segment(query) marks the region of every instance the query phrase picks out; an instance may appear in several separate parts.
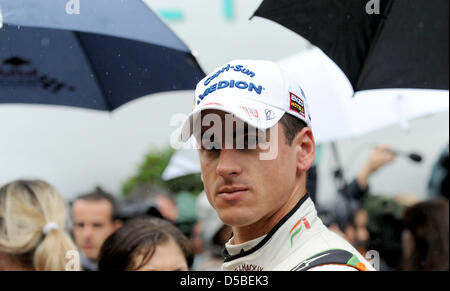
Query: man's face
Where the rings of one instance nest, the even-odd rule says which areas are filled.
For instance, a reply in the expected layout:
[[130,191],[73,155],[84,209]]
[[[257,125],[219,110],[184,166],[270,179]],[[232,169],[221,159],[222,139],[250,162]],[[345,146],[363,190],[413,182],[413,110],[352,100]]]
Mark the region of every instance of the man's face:
[[93,201],[89,200],[76,200],[73,205],[72,209],[73,227],[73,233],[76,245],[81,249],[87,258],[96,261],[98,258],[99,252],[102,245],[106,238],[117,229],[120,225],[112,220],[112,215],[113,209],[111,203],[106,200]]
[[[268,134],[268,147],[278,146],[277,155],[273,159],[263,160],[260,155],[263,150],[258,147],[254,149],[227,149],[223,144],[221,149],[211,149],[201,148],[199,152],[204,186],[209,202],[215,209],[223,222],[234,227],[246,227],[268,219],[284,209],[287,213],[298,201],[291,201],[293,193],[298,185],[298,148],[287,144],[282,126],[277,124],[277,134]],[[223,122],[225,118],[225,113],[218,111],[205,112],[202,116],[213,113],[221,116]],[[205,132],[212,127],[203,126],[201,132]]]
[[366,210],[359,210],[356,215],[355,218],[356,233],[356,237],[357,241],[362,245],[366,245],[370,238],[370,235],[367,228],[368,222],[368,215]]
[[355,247],[359,249],[360,248],[365,248],[370,238],[370,235],[367,228],[368,222],[368,215],[366,210],[361,209],[356,212],[352,225],[348,225],[345,229],[345,236],[348,241]]

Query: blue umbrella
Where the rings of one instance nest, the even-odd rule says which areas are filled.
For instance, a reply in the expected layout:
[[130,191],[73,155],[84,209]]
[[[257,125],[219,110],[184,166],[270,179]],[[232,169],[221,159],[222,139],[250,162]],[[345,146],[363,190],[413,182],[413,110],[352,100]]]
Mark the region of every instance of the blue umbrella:
[[0,44],[0,103],[16,103],[61,105],[111,111],[132,100],[152,93],[175,90],[191,90],[204,77],[204,73],[186,45],[157,17],[153,11],[140,0],[16,0],[0,0],[0,7]]

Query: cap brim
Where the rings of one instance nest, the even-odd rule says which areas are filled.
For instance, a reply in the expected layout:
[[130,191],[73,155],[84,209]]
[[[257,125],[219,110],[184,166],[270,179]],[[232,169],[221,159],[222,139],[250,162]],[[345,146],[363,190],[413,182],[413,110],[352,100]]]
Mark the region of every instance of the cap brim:
[[195,127],[194,123],[203,111],[208,110],[217,110],[232,114],[252,127],[264,130],[271,128],[276,125],[283,115],[284,115],[285,111],[275,107],[267,105],[266,104],[238,96],[228,96],[214,95],[202,101],[203,104],[196,107],[190,114],[183,124],[181,133],[179,137],[181,141],[186,142],[194,134],[199,123],[195,122]]

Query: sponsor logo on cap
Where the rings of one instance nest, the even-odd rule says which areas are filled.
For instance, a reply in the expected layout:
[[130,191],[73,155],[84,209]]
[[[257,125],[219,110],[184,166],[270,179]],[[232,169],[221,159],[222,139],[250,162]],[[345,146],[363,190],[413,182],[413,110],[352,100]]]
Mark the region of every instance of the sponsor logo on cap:
[[[204,82],[204,86],[209,86],[203,93],[198,96],[197,105],[199,105],[204,98],[210,94],[222,89],[229,88],[234,88],[243,90],[247,90],[250,92],[255,92],[259,95],[261,95],[264,88],[259,85],[255,85],[254,83],[247,80],[234,80],[236,79],[228,80],[221,80],[211,85],[212,81],[217,78],[223,73],[228,72],[241,73],[253,79],[256,75],[254,72],[247,68],[242,65],[234,65],[228,64],[228,65],[219,70],[215,73],[210,75]],[[238,75],[237,78],[241,78]]]
[[257,109],[244,106],[241,106],[241,108],[247,115],[250,120],[254,119],[259,120],[260,120],[259,114]]
[[291,110],[299,114],[303,117],[305,117],[305,112],[304,101],[299,97],[291,92],[290,93],[290,110]]
[[255,92],[259,95],[261,95],[264,88],[262,86],[258,86],[251,82],[231,80],[230,81],[226,81],[224,80],[214,84],[209,87],[205,90],[203,94],[199,95],[197,103],[198,104],[207,96],[210,94],[222,89],[229,88],[235,88],[243,90],[247,90],[250,92]]
[[204,104],[203,103],[202,107],[207,106],[214,106],[212,105],[224,107],[222,104],[216,102],[212,102]]
[[230,69],[235,72],[241,72],[246,75],[250,76],[251,78],[255,77],[255,73],[248,69],[244,68],[244,66],[242,65],[231,66],[229,63],[228,65],[215,73],[209,76],[204,83],[205,86],[208,86],[212,80],[213,80],[226,71],[226,72],[230,71]]
[[275,112],[271,111],[273,110],[267,109],[265,110],[266,118],[267,121],[272,120],[276,118],[276,116]]

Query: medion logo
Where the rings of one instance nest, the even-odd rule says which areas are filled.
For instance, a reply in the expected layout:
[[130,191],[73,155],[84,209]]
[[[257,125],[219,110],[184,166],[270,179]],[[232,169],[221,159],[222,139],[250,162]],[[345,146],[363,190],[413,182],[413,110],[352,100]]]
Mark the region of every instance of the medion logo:
[[55,94],[65,90],[72,92],[76,91],[75,87],[59,80],[56,78],[51,77],[46,74],[39,74],[38,70],[32,66],[32,61],[16,56],[12,56],[0,62],[0,86],[7,87],[39,87],[50,92]]
[[264,88],[262,86],[258,86],[251,82],[248,83],[244,81],[240,81],[232,80],[228,81],[224,80],[214,84],[205,90],[205,92],[198,97],[199,99],[196,104],[200,104],[203,99],[211,93],[215,92],[222,89],[229,88],[235,88],[243,90],[247,90],[250,92],[254,91],[255,92],[259,95],[261,95]]

